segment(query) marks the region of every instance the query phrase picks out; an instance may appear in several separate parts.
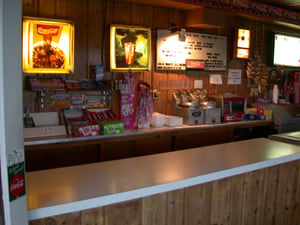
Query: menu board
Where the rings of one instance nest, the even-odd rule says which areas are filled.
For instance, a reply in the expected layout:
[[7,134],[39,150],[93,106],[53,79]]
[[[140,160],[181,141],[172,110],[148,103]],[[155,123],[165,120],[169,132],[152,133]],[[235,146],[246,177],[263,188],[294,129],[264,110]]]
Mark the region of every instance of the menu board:
[[187,68],[192,69],[200,69],[208,71],[225,71],[227,63],[227,37],[219,35],[196,33],[190,32],[186,32],[186,41],[179,41],[178,37],[178,33],[173,33],[169,30],[163,30],[159,29],[157,32],[157,53],[156,70],[186,70]]

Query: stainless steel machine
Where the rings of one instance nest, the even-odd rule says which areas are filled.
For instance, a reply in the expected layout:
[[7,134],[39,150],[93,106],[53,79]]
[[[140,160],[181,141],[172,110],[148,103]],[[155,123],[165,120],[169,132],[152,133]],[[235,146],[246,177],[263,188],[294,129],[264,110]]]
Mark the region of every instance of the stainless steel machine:
[[220,123],[221,113],[220,108],[216,108],[216,103],[211,101],[206,101],[206,91],[200,91],[198,90],[194,92],[186,91],[181,91],[173,93],[173,114],[183,118],[183,124],[189,125],[212,124],[216,123]]
[[272,104],[270,106],[272,110],[274,126],[275,131],[278,133],[283,133],[287,132],[300,131],[300,104],[294,104],[278,105]]

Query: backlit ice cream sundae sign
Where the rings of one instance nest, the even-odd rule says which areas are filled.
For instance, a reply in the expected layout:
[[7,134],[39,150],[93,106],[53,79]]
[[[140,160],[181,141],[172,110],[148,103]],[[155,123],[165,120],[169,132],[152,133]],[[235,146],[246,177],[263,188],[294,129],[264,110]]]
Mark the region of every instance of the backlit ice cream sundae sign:
[[23,22],[23,71],[26,73],[72,73],[74,65],[74,28],[72,22],[68,21],[63,21],[24,17]]

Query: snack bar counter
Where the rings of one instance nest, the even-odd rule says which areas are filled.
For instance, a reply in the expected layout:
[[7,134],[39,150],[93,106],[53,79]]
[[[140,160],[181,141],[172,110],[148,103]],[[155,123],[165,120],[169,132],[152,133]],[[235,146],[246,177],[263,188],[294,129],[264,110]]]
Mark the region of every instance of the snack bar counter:
[[[284,201],[275,201],[277,195],[289,195],[287,199],[294,202],[299,200],[299,191],[286,191],[278,192],[276,188],[286,188],[288,179],[295,178],[289,182],[300,182],[298,170],[294,170],[295,176],[284,176],[276,181],[274,189],[272,183],[268,183],[276,180],[280,173],[274,173],[279,165],[282,172],[284,168],[290,169],[299,166],[300,150],[299,146],[279,142],[265,138],[246,140],[209,146],[134,158],[47,170],[30,172],[26,173],[27,181],[28,215],[30,220],[38,220],[51,217],[56,221],[60,216],[64,217],[63,221],[85,215],[95,216],[100,215],[106,219],[116,219],[116,214],[108,214],[109,210],[115,210],[126,209],[125,213],[133,207],[135,214],[124,214],[131,225],[137,215],[142,221],[145,216],[154,215],[156,209],[166,213],[162,208],[147,204],[153,199],[153,204],[163,200],[166,192],[170,198],[178,195],[171,191],[184,190],[184,195],[172,203],[178,207],[185,198],[198,202],[196,205],[190,204],[188,209],[181,208],[174,217],[185,212],[193,210],[196,214],[185,214],[185,220],[193,220],[195,215],[211,216],[207,211],[202,212],[197,205],[204,201],[205,197],[197,194],[201,190],[207,190],[206,194],[210,195],[217,191],[217,198],[210,198],[211,202],[205,202],[204,209],[209,203],[210,213],[218,212],[214,210],[225,210],[213,215],[222,215],[227,212],[224,207],[220,207],[221,202],[231,204],[229,199],[231,187],[237,191],[233,195],[234,201],[242,208],[240,212],[250,211],[244,215],[243,219],[249,222],[252,217],[256,218],[264,212],[264,207],[270,207],[277,216],[275,209],[281,208],[287,213]],[[300,207],[290,207],[297,217],[298,224]],[[226,189],[220,184],[235,185]],[[281,207],[276,207],[270,203],[275,202]],[[231,180],[237,178],[243,182],[238,182]],[[165,215],[161,215],[158,219],[163,220]],[[258,206],[257,214],[252,212]],[[97,209],[98,211],[86,211],[90,209]],[[270,211],[263,217],[268,218]],[[162,204],[161,207],[165,207],[169,204]],[[252,201],[253,195],[255,195],[255,201]],[[101,211],[103,206],[108,207]],[[268,195],[264,192],[267,188]],[[213,182],[211,187],[209,182]],[[248,224],[244,222],[239,224]],[[104,216],[100,212],[104,212]],[[75,213],[72,217],[71,213]]]
[[272,125],[272,121],[263,121],[251,121],[229,122],[218,124],[196,125],[185,125],[173,127],[169,127],[165,126],[156,128],[156,127],[133,129],[124,129],[124,134],[104,135],[85,137],[70,137],[66,135],[48,137],[30,138],[26,138],[24,142],[26,162],[26,170],[30,171],[77,165],[105,161],[141,156],[191,148],[231,142],[233,141],[261,137],[268,137],[271,133]]

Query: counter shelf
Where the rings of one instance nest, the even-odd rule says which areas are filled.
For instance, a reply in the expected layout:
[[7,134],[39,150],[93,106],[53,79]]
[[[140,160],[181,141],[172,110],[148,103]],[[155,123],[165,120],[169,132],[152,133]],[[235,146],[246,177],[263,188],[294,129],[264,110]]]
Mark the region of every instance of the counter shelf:
[[110,139],[114,139],[122,137],[129,137],[150,134],[156,134],[178,132],[191,131],[195,131],[205,129],[210,129],[226,127],[240,128],[262,126],[272,126],[272,121],[266,120],[259,120],[255,121],[251,120],[252,121],[245,121],[229,122],[217,124],[213,124],[191,125],[185,125],[174,127],[169,127],[165,126],[156,128],[156,127],[132,129],[125,129],[124,134],[118,134],[105,136],[101,135],[97,136],[81,137],[59,136],[34,138],[26,138],[24,141],[24,146],[30,146],[50,144],[66,143],[86,141],[105,140]]
[[296,131],[294,132],[289,132],[278,134],[270,135],[270,137],[269,138],[273,140],[284,142],[297,145],[300,145],[300,131]]

